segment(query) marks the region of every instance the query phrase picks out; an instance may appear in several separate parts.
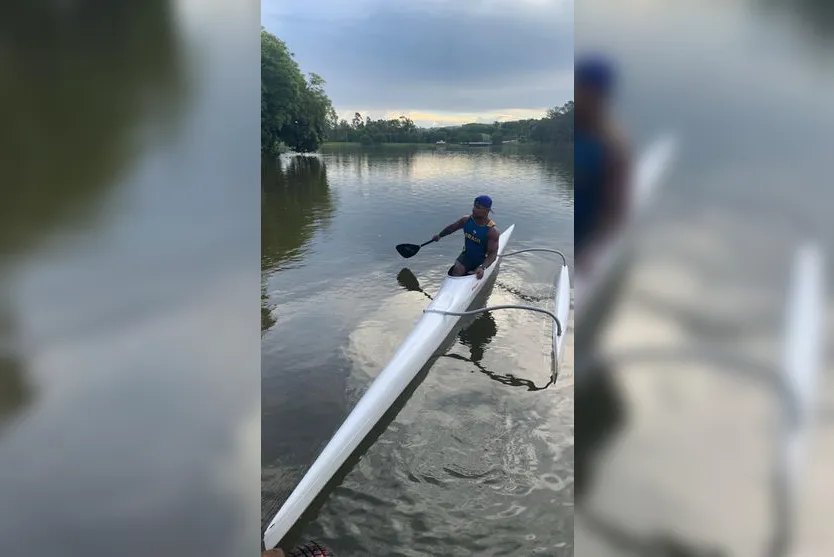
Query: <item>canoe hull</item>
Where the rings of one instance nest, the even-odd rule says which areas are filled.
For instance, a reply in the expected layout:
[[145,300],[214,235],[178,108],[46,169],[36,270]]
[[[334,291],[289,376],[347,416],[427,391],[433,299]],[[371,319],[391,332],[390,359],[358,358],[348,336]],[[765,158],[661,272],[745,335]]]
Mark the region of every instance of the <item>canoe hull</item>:
[[582,354],[594,345],[611,312],[614,295],[630,265],[633,247],[633,227],[655,197],[664,177],[671,167],[677,147],[674,137],[668,136],[657,141],[648,148],[639,159],[632,182],[634,186],[626,224],[620,233],[596,253],[587,270],[575,276],[575,312],[577,324],[582,331],[577,340],[577,345],[581,344],[582,348],[576,348]]
[[[410,383],[452,331],[460,318],[426,311],[400,346],[389,362],[372,384],[337,431],[268,526],[264,534],[264,544],[267,549],[275,548],[330,480]],[[500,257],[486,272],[480,281],[475,276],[447,277],[427,309],[457,312],[465,311],[481,292],[492,276],[499,271]],[[499,244],[499,255],[503,253],[514,229],[512,224],[501,234]]]
[[557,325],[554,321],[552,328],[553,346],[554,372],[557,379],[565,376],[562,364],[564,359],[565,345],[565,340],[568,334],[570,327],[570,314],[572,302],[571,297],[571,288],[569,270],[567,266],[563,264],[560,269],[557,279],[554,297],[554,302],[555,312],[561,326],[561,336],[559,333]]

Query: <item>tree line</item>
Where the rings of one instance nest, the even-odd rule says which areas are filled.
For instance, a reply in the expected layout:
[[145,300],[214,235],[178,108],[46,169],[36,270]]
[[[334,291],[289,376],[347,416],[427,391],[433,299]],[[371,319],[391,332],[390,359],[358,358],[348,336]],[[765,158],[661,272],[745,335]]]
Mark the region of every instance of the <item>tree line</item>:
[[323,142],[360,143],[366,145],[389,143],[481,143],[502,144],[506,142],[533,143],[568,146],[573,144],[573,101],[551,109],[540,119],[529,119],[509,122],[471,123],[460,126],[421,128],[405,115],[396,118],[375,120],[356,112],[351,120],[340,119],[325,91],[325,80],[314,72],[305,77],[285,42],[261,28],[261,77],[262,81],[261,102],[261,122],[262,152],[275,153],[284,147],[297,152],[315,152]]
[[409,118],[403,115],[398,118],[373,120],[369,117],[356,112],[350,122],[342,119],[335,124],[331,121],[326,132],[326,141],[333,142],[362,143],[367,145],[389,143],[481,143],[502,144],[506,142],[515,142],[524,143],[531,142],[558,145],[571,145],[573,140],[573,100],[562,106],[550,109],[543,118],[505,122],[481,123],[471,123],[459,126],[428,128],[419,127]]
[[261,138],[262,152],[276,153],[282,144],[298,152],[314,152],[326,138],[329,121],[335,120],[335,111],[324,89],[325,81],[321,76],[312,73],[305,77],[286,44],[275,36],[261,28]]

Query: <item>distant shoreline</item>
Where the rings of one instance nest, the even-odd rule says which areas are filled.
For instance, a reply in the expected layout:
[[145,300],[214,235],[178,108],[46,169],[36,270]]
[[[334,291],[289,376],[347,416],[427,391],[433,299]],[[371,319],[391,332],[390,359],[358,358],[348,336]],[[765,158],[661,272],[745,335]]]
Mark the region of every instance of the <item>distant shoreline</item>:
[[[408,150],[415,151],[453,151],[457,152],[484,151],[495,152],[499,151],[537,153],[548,152],[572,157],[573,144],[547,144],[534,142],[491,145],[444,144],[424,143],[386,143],[364,144],[357,142],[326,142],[321,144],[314,153],[322,153],[344,151],[372,151],[377,150],[404,151]],[[278,154],[303,154],[291,150],[282,144],[278,149]]]
[[573,144],[557,144],[555,145],[532,142],[524,143],[509,143],[493,145],[473,145],[450,143],[443,144],[429,143],[378,143],[365,145],[359,142],[325,142],[320,145],[319,151],[326,150],[351,149],[373,149],[377,148],[394,149],[416,148],[430,150],[487,150],[495,148],[521,149],[528,150],[540,150],[544,149],[558,151],[567,151],[573,148]]

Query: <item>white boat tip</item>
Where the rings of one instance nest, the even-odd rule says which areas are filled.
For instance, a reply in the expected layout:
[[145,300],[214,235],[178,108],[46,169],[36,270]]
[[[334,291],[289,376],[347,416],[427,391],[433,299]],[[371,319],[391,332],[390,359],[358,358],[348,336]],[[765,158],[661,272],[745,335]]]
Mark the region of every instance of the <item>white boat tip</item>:
[[824,256],[821,246],[815,242],[806,242],[797,249],[792,268],[791,283],[789,294],[789,326],[804,329],[811,327],[819,328],[826,301],[824,294]]
[[641,159],[637,171],[636,183],[641,184],[652,184],[663,178],[663,174],[671,168],[671,162],[675,156],[679,147],[679,143],[676,135],[671,134],[667,134],[650,145],[645,155]]
[[823,319],[826,303],[824,291],[824,258],[821,246],[814,242],[807,242],[798,247],[793,263],[788,294],[787,315],[785,326],[784,367],[799,399],[807,405],[810,401],[818,375],[823,364]]

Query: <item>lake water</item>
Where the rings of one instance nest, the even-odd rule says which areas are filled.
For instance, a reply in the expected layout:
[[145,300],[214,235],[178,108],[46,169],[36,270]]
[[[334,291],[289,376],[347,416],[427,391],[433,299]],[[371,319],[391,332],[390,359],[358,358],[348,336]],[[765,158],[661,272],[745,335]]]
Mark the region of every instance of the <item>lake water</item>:
[[[329,149],[316,156],[286,156],[262,163],[263,284],[262,415],[263,520],[265,525],[413,326],[429,299],[401,285],[409,270],[429,296],[436,292],[463,243],[460,233],[422,249],[416,257],[405,261],[393,249],[397,243],[421,243],[470,210],[474,196],[485,192],[494,198],[494,219],[501,228],[516,224],[510,248],[548,247],[563,250],[572,266],[573,198],[571,156],[485,149],[466,151],[392,149]],[[573,551],[573,394],[570,382],[544,388],[550,377],[550,321],[535,313],[499,311],[481,316],[452,340],[449,351],[418,379],[410,397],[340,484],[330,491],[317,516],[303,524],[298,536],[327,544],[340,555],[517,554],[571,555]],[[552,295],[557,263],[553,257],[531,254],[504,262],[489,303],[545,303]]]
[[[100,556],[199,555],[210,557],[257,554],[259,543],[259,332],[259,90],[258,7],[226,2],[199,5],[163,1],[101,5],[93,19],[73,10],[27,5],[17,12],[14,32],[4,34],[7,62],[1,70],[8,119],[0,134],[6,156],[0,170],[0,364],[0,556],[37,556],[56,544],[68,555]],[[63,69],[38,76],[15,69],[33,65]],[[28,40],[27,23],[40,30],[41,43]],[[109,33],[98,34],[104,21]]]
[[[616,376],[629,411],[625,429],[600,458],[599,476],[587,509],[633,533],[670,533],[697,545],[718,546],[729,555],[758,556],[775,529],[769,497],[769,470],[773,463],[773,425],[779,408],[771,390],[731,373],[740,365],[722,354],[780,371],[789,273],[797,248],[809,239],[818,242],[827,256],[828,310],[834,279],[830,266],[834,245],[830,216],[832,202],[830,136],[834,121],[834,74],[831,63],[832,30],[829,4],[813,0],[790,2],[622,2],[588,0],[576,11],[577,50],[604,48],[619,56],[623,78],[619,109],[639,150],[660,133],[674,131],[680,139],[679,159],[642,234],[643,248],[621,301],[619,314],[609,324],[608,352],[643,349],[672,356],[660,360],[619,361]],[[789,554],[830,555],[834,544],[829,518],[834,511],[834,485],[830,480],[834,426],[825,418],[833,399],[830,355],[818,384],[819,412],[800,486],[803,491],[794,516],[800,522]],[[597,557],[631,555],[615,547],[619,543],[590,529],[580,508],[576,531],[576,555]],[[824,336],[829,356],[834,343],[829,320]]]

